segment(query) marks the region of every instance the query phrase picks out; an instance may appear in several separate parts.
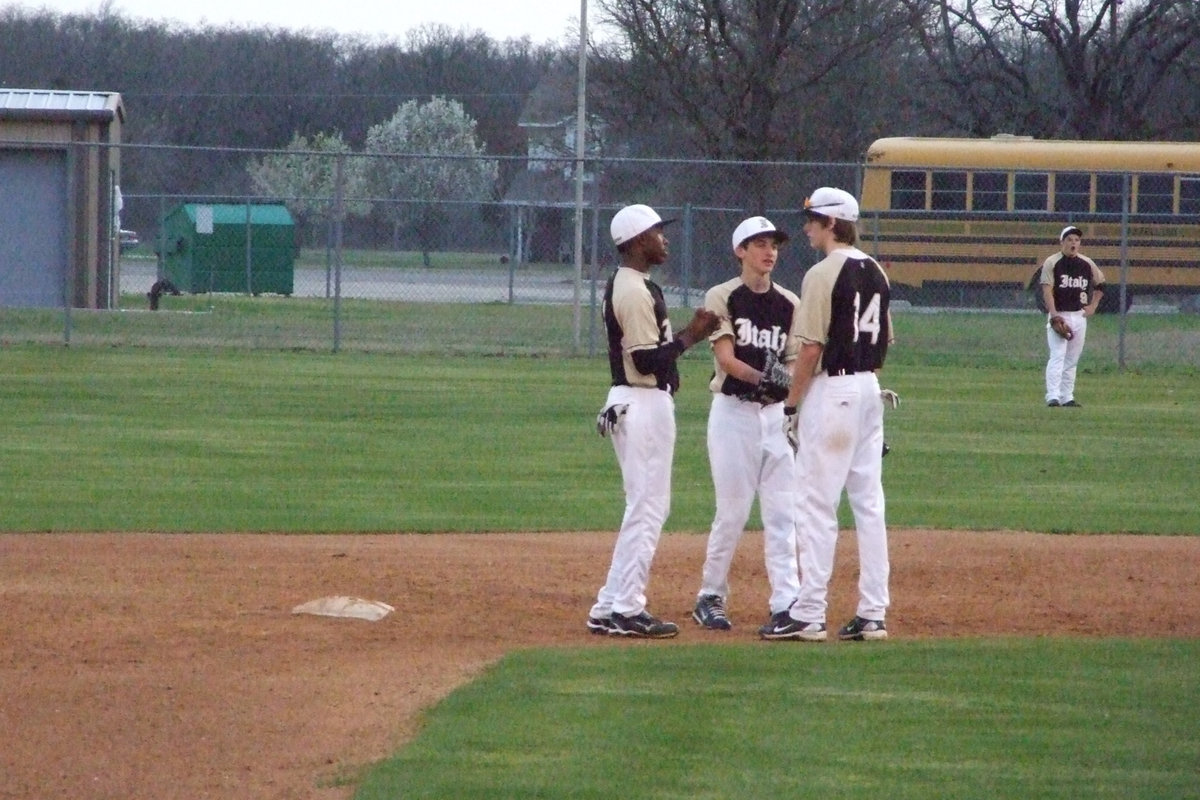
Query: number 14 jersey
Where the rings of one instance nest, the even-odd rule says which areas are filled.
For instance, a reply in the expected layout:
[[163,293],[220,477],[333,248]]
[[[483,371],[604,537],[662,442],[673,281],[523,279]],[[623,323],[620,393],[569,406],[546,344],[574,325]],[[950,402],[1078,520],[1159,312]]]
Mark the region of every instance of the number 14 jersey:
[[824,348],[818,371],[833,375],[867,372],[883,368],[888,346],[893,339],[890,311],[890,285],[885,273],[874,259],[853,246],[836,249],[806,272],[801,286],[798,334],[801,341],[822,344]]

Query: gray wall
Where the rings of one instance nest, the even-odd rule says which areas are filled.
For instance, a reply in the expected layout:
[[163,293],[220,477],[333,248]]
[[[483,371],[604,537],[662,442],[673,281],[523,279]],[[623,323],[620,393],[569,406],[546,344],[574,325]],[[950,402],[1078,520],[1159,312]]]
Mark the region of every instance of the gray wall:
[[67,153],[63,150],[0,150],[0,307],[62,307],[64,303],[64,282],[68,259],[67,236]]

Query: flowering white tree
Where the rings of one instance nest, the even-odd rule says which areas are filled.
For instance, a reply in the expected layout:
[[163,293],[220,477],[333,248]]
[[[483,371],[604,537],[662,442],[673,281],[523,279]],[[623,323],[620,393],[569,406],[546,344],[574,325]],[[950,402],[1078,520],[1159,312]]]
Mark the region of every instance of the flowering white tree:
[[492,198],[498,175],[498,162],[485,156],[485,144],[477,137],[475,120],[466,114],[461,103],[436,96],[427,103],[409,101],[400,106],[390,119],[367,130],[366,153],[377,155],[367,167],[377,197],[389,199],[385,213],[398,227],[409,229],[420,246],[425,264],[430,264],[429,252],[441,243],[448,219],[447,205],[456,202],[480,202]]
[[351,150],[338,132],[317,134],[311,140],[301,135],[295,135],[283,153],[268,155],[250,162],[248,170],[255,193],[280,198],[299,221],[333,222],[335,218],[336,168],[337,155],[344,155],[342,219],[348,215],[365,216],[370,213],[371,203],[367,199],[368,191],[363,158],[349,156]]

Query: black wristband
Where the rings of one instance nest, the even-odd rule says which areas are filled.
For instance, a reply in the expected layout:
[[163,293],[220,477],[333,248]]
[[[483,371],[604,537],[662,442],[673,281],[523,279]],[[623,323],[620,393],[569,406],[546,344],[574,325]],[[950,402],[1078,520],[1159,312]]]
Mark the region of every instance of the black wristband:
[[795,414],[797,410],[797,406],[791,405],[785,405],[783,410],[784,410],[785,415],[790,415]]

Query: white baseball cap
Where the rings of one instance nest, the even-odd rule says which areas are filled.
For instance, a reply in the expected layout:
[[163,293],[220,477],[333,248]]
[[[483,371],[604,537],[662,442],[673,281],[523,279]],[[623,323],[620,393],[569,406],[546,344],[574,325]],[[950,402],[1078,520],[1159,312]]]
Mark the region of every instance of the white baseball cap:
[[675,220],[663,220],[655,210],[646,205],[634,204],[620,209],[614,216],[610,225],[610,231],[615,245],[621,245],[631,240],[642,233],[652,228],[668,224]]
[[1060,242],[1064,241],[1067,236],[1071,234],[1076,234],[1082,238],[1082,231],[1077,227],[1069,225],[1062,230],[1060,234]]
[[749,239],[766,234],[772,234],[778,243],[783,243],[789,239],[788,234],[778,228],[767,218],[760,216],[755,216],[742,221],[733,232],[732,237],[733,248],[736,252],[737,248],[745,244]]
[[819,187],[804,202],[804,212],[811,214],[816,214],[852,222],[857,221],[859,214],[859,207],[857,202],[851,194],[841,189],[830,187]]

